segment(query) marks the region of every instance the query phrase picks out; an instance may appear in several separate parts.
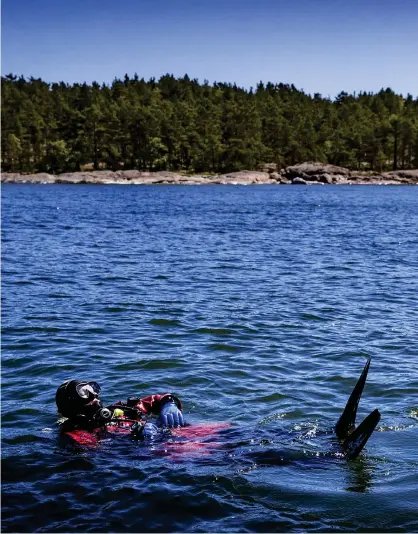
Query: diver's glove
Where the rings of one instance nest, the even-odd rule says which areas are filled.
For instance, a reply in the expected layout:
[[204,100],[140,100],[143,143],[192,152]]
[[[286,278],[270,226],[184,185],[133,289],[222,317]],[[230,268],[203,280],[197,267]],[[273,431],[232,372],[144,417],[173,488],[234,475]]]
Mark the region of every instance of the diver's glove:
[[140,440],[147,439],[152,439],[157,435],[159,430],[157,426],[154,423],[148,422],[145,423],[137,422],[132,425],[131,429],[131,433],[137,438],[142,439]]
[[177,426],[184,426],[184,422],[183,415],[181,411],[173,399],[171,399],[164,404],[161,410],[160,415],[158,421],[162,426],[166,426],[171,428]]
[[146,438],[151,439],[157,435],[159,430],[157,426],[154,423],[148,422],[143,426],[143,434],[144,438]]

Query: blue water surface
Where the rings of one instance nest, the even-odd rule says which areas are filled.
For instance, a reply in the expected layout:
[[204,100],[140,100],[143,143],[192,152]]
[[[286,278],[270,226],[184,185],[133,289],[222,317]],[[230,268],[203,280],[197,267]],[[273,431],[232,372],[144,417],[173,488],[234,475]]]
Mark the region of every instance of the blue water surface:
[[[2,531],[7,532],[242,532],[307,531],[311,532],[418,531],[418,187],[341,186],[305,187],[287,186],[121,186],[11,185],[2,186]],[[215,447],[187,445],[147,445],[123,436],[105,439],[95,448],[72,448],[61,441],[55,404],[56,387],[69,377],[99,381],[105,402],[170,391],[183,399],[185,417],[191,425],[228,421],[232,426],[215,437]],[[358,420],[378,406],[383,418],[359,459],[344,461],[331,431],[368,356],[373,358]]]

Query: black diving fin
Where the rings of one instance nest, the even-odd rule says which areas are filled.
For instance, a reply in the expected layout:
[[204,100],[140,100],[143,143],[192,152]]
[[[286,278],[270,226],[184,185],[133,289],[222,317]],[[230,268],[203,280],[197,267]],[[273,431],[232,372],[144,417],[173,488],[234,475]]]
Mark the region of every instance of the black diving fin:
[[358,456],[373,432],[380,419],[381,415],[377,409],[370,413],[359,426],[355,429],[355,423],[358,406],[365,384],[371,360],[369,357],[364,368],[348,400],[345,408],[335,427],[335,432],[343,448],[348,459],[352,459]]
[[371,360],[370,357],[366,363],[361,375],[352,392],[348,400],[345,408],[335,427],[335,431],[337,436],[340,440],[344,439],[354,430],[357,410],[361,395],[363,391],[367,376]]
[[348,459],[353,459],[358,456],[364,447],[380,420],[381,416],[380,412],[376,409],[370,413],[354,431],[341,443],[344,450],[345,457]]

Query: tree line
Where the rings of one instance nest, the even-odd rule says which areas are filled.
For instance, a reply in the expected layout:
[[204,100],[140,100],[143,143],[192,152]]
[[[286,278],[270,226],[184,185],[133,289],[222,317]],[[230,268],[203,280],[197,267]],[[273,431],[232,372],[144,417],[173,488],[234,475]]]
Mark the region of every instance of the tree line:
[[280,168],[305,161],[318,161],[357,169],[381,171],[391,169],[418,168],[418,99],[409,94],[405,98],[388,88],[376,93],[348,94],[342,91],[334,100],[317,94],[311,95],[288,84],[259,83],[256,88],[247,90],[231,83],[201,83],[187,76],[176,78],[169,74],[147,81],[136,76],[115,79],[112,84],[47,83],[41,79],[18,77],[10,73],[2,78],[2,170],[16,172],[44,172],[55,173],[94,169],[180,170],[193,173],[215,173],[258,168],[264,162],[274,162]]

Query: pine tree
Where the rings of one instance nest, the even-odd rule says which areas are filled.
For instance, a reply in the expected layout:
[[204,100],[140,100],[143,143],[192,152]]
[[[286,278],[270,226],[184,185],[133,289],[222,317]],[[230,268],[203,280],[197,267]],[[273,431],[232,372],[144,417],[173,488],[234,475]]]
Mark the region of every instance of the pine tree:
[[256,168],[263,162],[274,162],[280,167],[308,160],[327,162],[358,169],[382,169],[418,167],[418,99],[410,95],[405,98],[388,88],[376,93],[362,93],[351,95],[342,91],[333,101],[318,94],[311,96],[287,84],[259,83],[255,91],[243,89],[234,84],[200,82],[187,76],[178,79],[169,74],[147,81],[137,75],[114,80],[111,85],[87,84],[46,83],[40,79],[19,77],[10,74],[2,77],[2,170],[18,172],[55,172],[74,171],[86,168],[111,169],[183,170],[189,172],[222,172]]

